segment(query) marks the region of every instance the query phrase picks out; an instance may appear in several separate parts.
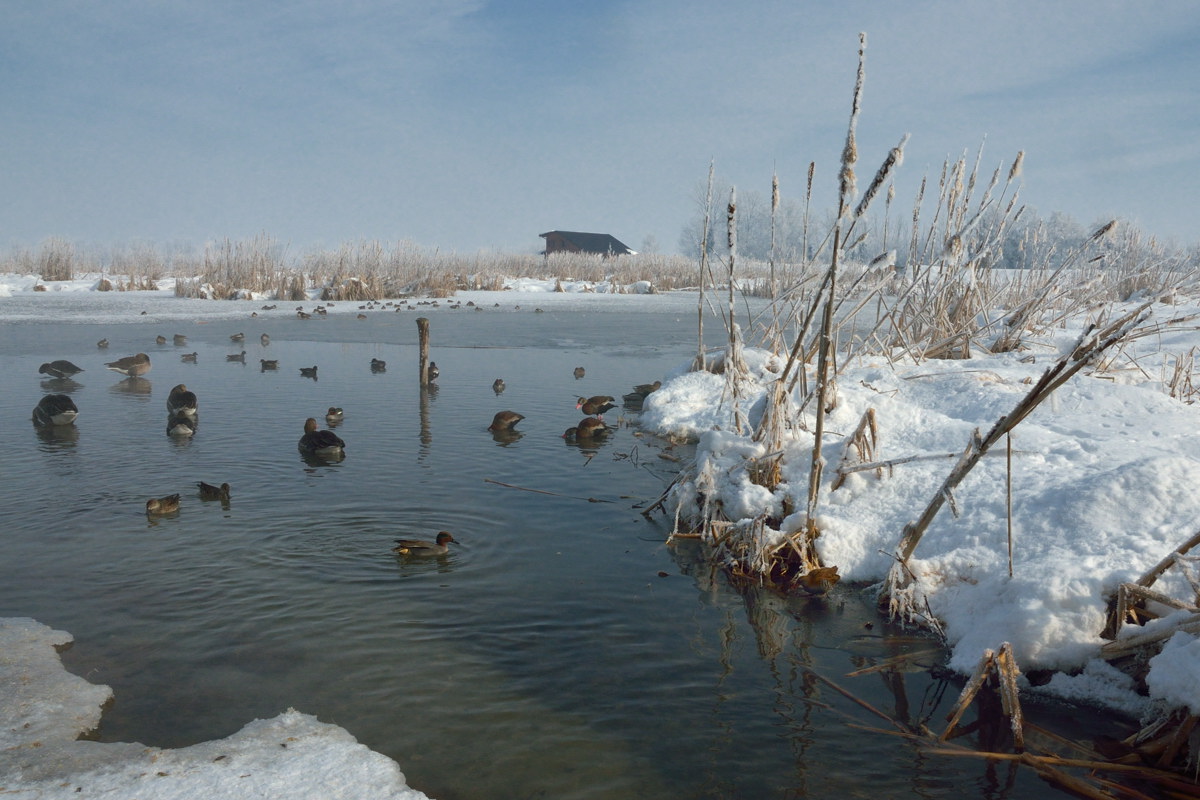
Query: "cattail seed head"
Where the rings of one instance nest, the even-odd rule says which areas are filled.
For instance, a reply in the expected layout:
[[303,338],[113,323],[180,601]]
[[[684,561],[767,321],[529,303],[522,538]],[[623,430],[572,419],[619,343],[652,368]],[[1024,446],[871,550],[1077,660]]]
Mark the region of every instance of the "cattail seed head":
[[1010,169],[1008,176],[1008,181],[1010,182],[1020,175],[1022,169],[1024,156],[1024,150],[1019,151]]
[[1091,235],[1090,240],[1095,241],[1101,238],[1112,231],[1115,227],[1118,221],[1114,219],[1098,229]]

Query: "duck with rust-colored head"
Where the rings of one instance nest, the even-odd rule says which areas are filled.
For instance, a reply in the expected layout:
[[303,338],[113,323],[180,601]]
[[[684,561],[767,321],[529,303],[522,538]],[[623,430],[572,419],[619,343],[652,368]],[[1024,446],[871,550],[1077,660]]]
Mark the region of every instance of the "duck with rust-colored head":
[[138,377],[147,373],[151,370],[151,364],[149,356],[143,352],[132,356],[127,356],[105,364],[106,368],[129,377]]
[[330,430],[319,430],[317,420],[309,417],[304,423],[304,434],[298,442],[298,446],[301,451],[314,455],[328,457],[341,455],[345,447],[345,442]]
[[614,398],[610,396],[593,396],[589,398],[578,397],[576,408],[583,411],[583,413],[591,416],[602,417],[603,413],[615,408]]
[[496,413],[489,428],[492,432],[512,430],[517,423],[525,418],[525,416],[510,410],[505,410]]
[[440,531],[436,537],[436,541],[432,542],[414,539],[395,539],[396,545],[392,551],[400,555],[413,556],[437,556],[444,555],[449,551],[448,543],[457,543],[452,534],[446,531]]

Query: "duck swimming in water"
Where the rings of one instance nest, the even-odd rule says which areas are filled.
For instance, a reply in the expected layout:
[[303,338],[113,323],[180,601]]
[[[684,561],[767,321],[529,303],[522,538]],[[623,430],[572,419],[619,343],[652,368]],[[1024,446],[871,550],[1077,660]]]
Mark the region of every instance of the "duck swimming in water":
[[174,513],[178,511],[180,507],[180,494],[174,494],[160,498],[152,498],[146,502],[146,514],[152,516],[161,516]]
[[198,410],[198,401],[195,393],[188,390],[185,384],[177,384],[170,392],[166,402],[167,411],[171,415],[181,415],[189,417],[196,417]]
[[496,413],[488,430],[495,431],[501,431],[512,430],[515,425],[525,417],[517,412],[509,410],[505,410]]
[[34,425],[41,427],[49,426],[68,425],[72,424],[78,415],[78,408],[70,397],[64,394],[48,394],[43,397],[34,408],[32,418]]
[[200,498],[206,500],[215,500],[228,501],[230,498],[230,484],[224,483],[218,486],[201,481],[200,480],[197,484]]
[[503,392],[506,387],[505,383],[502,379],[498,378],[493,382],[492,388],[495,394],[499,394]]
[[435,542],[412,539],[395,539],[396,545],[392,551],[400,555],[417,556],[434,556],[445,555],[449,550],[448,543],[458,543],[449,532],[442,531],[437,534]]
[[585,417],[575,428],[568,428],[563,435],[563,439],[591,439],[596,438],[605,434],[610,430],[602,420],[596,417]]
[[336,456],[343,453],[345,446],[345,442],[330,430],[318,430],[318,424],[315,418],[308,418],[304,425],[304,434],[299,441],[298,446],[303,452],[320,456]]

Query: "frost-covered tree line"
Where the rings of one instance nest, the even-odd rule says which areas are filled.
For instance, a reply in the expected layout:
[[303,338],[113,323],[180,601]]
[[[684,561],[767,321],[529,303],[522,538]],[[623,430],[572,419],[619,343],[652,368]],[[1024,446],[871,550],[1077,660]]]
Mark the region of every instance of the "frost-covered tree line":
[[[774,254],[772,250],[772,201],[771,194],[737,186],[738,257],[754,260],[796,264],[812,257],[833,225],[833,211],[794,197],[780,197],[774,216]],[[989,267],[999,269],[1055,268],[1086,244],[1093,231],[1106,220],[1084,225],[1065,213],[1052,212],[1044,217],[1028,205],[1007,225],[1000,245],[986,262]],[[894,250],[896,267],[903,268],[908,265],[913,213],[912,200],[899,200],[889,189],[889,194],[843,250],[847,258],[865,263]],[[708,231],[708,253],[717,259],[729,254],[725,226],[725,209],[732,185],[726,180],[716,179],[713,186]],[[1158,241],[1129,225],[1118,226],[1119,235],[1109,238],[1108,249],[1148,249],[1171,255],[1197,257],[1197,247],[1193,245],[1188,253],[1174,243]],[[684,225],[678,243],[679,253],[689,257],[698,257],[704,228],[707,181],[701,181],[694,192],[693,214]],[[980,229],[991,229],[986,211]]]

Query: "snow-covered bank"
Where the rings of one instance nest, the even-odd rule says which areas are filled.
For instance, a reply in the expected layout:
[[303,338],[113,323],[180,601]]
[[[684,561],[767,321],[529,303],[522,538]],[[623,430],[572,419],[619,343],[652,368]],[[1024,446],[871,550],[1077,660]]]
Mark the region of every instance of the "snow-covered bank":
[[[1014,533],[1013,576],[1008,575],[1006,458],[985,458],[954,493],[953,502],[937,516],[909,562],[921,600],[944,627],[956,671],[971,673],[984,651],[1011,642],[1022,669],[1060,670],[1045,690],[1142,714],[1153,700],[1170,707],[1196,706],[1194,686],[1200,685],[1200,640],[1181,632],[1151,665],[1148,698],[1137,693],[1132,679],[1100,659],[1109,602],[1122,582],[1135,581],[1196,531],[1200,504],[1200,415],[1189,378],[1178,380],[1200,340],[1193,322],[1135,338],[1064,385],[1013,432],[1012,495]],[[1073,346],[1088,320],[1080,318],[1043,336],[1031,350],[956,360],[913,361],[866,357],[848,363],[838,377],[837,404],[826,419],[825,470],[818,507],[816,547],[825,566],[837,566],[846,580],[874,583],[886,578],[904,529],[926,507],[976,430],[986,431],[1021,400],[1046,369]],[[662,433],[699,438],[696,469],[673,495],[686,520],[715,505],[736,525],[747,525],[764,512],[786,534],[802,529],[813,439],[810,425],[792,429],[784,445],[782,484],[773,490],[755,482],[747,460],[767,455],[765,445],[735,431],[735,414],[724,375],[688,371],[672,378],[645,401],[641,424]],[[869,408],[874,410],[879,432],[874,462],[926,456],[884,469],[850,473],[841,489],[830,488],[848,438]],[[744,355],[751,377],[740,389],[739,405],[753,427],[760,420],[765,397],[783,364],[770,352],[748,348]],[[1167,572],[1154,587],[1192,607],[1197,599],[1184,565]],[[1196,303],[1155,306],[1153,322],[1187,319],[1200,312]],[[1121,638],[1173,623],[1170,618],[1124,627]]]
[[389,798],[419,800],[427,796],[408,787],[398,764],[360,744],[344,729],[320,722],[314,717],[291,709],[270,720],[255,720],[228,738],[170,751],[135,743],[102,743],[75,738],[98,725],[103,705],[113,697],[110,688],[93,684],[64,670],[56,649],[72,641],[72,637],[28,618],[0,618],[0,759],[0,793],[13,797],[70,798],[102,795],[112,798],[154,797],[159,799],[218,798]]

